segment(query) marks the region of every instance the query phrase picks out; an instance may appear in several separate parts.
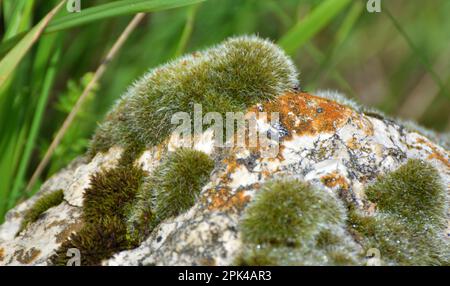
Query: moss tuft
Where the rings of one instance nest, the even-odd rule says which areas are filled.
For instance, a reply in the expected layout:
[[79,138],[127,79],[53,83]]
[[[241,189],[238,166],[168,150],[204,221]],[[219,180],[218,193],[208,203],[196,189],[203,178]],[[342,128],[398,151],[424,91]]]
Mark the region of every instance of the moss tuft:
[[236,261],[237,265],[317,265],[328,264],[332,265],[349,264],[355,264],[357,260],[357,246],[345,231],[345,211],[339,200],[326,191],[318,190],[307,184],[294,179],[285,179],[266,182],[252,203],[247,209],[240,226],[243,241],[245,245],[243,251]]
[[316,236],[320,231],[318,225],[327,224],[334,224],[338,223],[339,218],[343,216],[342,209],[338,207],[333,197],[324,191],[318,191],[309,185],[296,180],[283,180],[279,181],[273,181],[266,183],[261,191],[255,199],[255,203],[250,205],[247,210],[241,225],[243,237],[244,241],[250,241],[258,244],[269,243],[275,245],[286,245],[299,246],[307,240],[309,240]]
[[155,191],[155,211],[159,219],[163,219],[180,214],[194,205],[196,198],[207,181],[214,166],[214,161],[205,153],[191,149],[179,148],[174,153],[170,154],[164,163],[157,169],[153,175],[153,187]]
[[62,203],[64,196],[63,190],[58,190],[45,195],[36,201],[32,207],[28,210],[26,212],[22,221],[20,228],[18,232],[19,233],[25,229],[28,225],[36,221],[41,215],[43,213],[49,209]]
[[214,166],[213,160],[205,153],[191,149],[180,148],[168,155],[146,180],[146,182],[140,190],[135,203],[128,216],[129,235],[132,237],[144,237],[157,224],[161,221],[169,217],[178,215],[193,206],[198,195],[207,181]]
[[90,187],[86,189],[84,194],[83,213],[82,217],[84,225],[80,231],[71,235],[70,239],[63,243],[61,247],[57,250],[56,254],[51,257],[51,262],[55,265],[66,265],[67,260],[66,253],[69,248],[77,248],[81,254],[81,265],[98,265],[104,259],[109,257],[118,251],[135,247],[137,242],[133,240],[128,239],[127,235],[126,220],[126,215],[141,185],[144,174],[142,170],[131,165],[126,165],[98,173],[92,176]]
[[227,112],[240,111],[258,102],[272,99],[276,96],[290,90],[298,85],[296,70],[290,59],[275,45],[269,41],[254,36],[231,38],[221,44],[201,52],[191,54],[154,69],[147,73],[130,88],[108,115],[104,123],[100,125],[91,143],[89,154],[94,154],[100,151],[104,151],[115,144],[125,147],[132,145],[147,146],[152,146],[159,143],[170,134],[174,127],[171,123],[171,117],[177,112],[183,111],[192,114],[194,103],[202,104],[203,112],[215,111],[223,114]]
[[446,196],[440,181],[439,175],[436,169],[428,163],[420,160],[410,160],[395,171],[385,176],[379,178],[374,184],[367,188],[366,195],[369,200],[377,204],[378,210],[405,218],[412,222],[419,223],[446,224],[445,216],[442,216],[446,209]]
[[350,207],[349,216],[349,224],[351,230],[359,241],[366,249],[373,248],[379,249],[384,263],[391,265],[449,265],[449,245],[445,238],[447,206],[446,193],[440,182],[438,173],[431,165],[419,160],[410,160],[395,171],[385,176],[381,177],[371,186],[366,191],[367,198],[377,204],[377,212],[372,216],[365,216],[354,209]]

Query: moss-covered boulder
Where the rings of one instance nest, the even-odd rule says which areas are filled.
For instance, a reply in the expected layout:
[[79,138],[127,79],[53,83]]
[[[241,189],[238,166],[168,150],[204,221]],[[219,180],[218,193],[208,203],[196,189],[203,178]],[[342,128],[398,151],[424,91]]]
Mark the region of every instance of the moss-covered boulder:
[[[39,192],[10,211],[0,229],[0,265],[331,265],[449,265],[449,216],[450,156],[445,138],[409,123],[386,117],[377,111],[359,105],[334,92],[302,92],[295,67],[282,50],[269,41],[252,36],[232,38],[212,48],[191,54],[149,71],[128,90],[111,110],[94,135],[88,152],[44,183]],[[254,133],[244,133],[241,144],[227,144],[241,138],[238,131],[228,132],[230,127],[240,127],[238,122],[222,126],[216,122],[237,114],[242,115]],[[181,131],[194,131],[192,141],[184,141],[172,119],[179,114],[188,121]],[[198,119],[195,112],[199,105],[206,117]],[[218,146],[216,138],[222,136],[228,141]],[[266,151],[275,146],[277,151],[268,157]],[[252,145],[256,133],[264,135]]]

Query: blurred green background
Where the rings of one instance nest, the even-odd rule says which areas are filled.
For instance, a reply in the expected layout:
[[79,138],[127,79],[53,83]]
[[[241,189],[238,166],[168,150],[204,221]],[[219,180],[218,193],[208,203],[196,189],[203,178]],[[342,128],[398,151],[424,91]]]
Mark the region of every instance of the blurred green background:
[[[38,189],[42,182],[76,157],[85,152],[90,136],[107,111],[133,81],[149,69],[187,52],[198,50],[220,42],[231,35],[256,34],[280,43],[291,55],[301,73],[302,89],[313,92],[318,89],[338,90],[364,104],[378,108],[390,115],[414,120],[428,128],[441,132],[450,131],[450,0],[415,1],[401,0],[381,1],[382,13],[368,13],[365,0],[344,1],[340,0],[208,0],[199,4],[149,13],[108,66],[106,72],[87,99],[31,192],[25,193],[25,187],[61,125],[104,57],[134,15],[126,14],[108,18],[42,35],[14,69],[6,84],[0,87],[0,222],[6,210]],[[35,26],[60,0],[0,0],[0,32],[1,38],[0,57],[5,57],[11,39]],[[114,1],[81,0],[81,15],[86,9]],[[57,17],[68,13],[64,6]]]

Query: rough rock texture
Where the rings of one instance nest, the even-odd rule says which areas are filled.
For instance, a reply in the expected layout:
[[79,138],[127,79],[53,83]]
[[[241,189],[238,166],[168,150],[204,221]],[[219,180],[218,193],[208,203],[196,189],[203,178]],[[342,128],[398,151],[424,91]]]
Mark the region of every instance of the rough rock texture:
[[[416,132],[408,130],[395,122],[378,116],[370,116],[331,100],[304,93],[288,93],[280,96],[276,101],[255,106],[249,111],[280,111],[280,125],[258,124],[259,131],[275,132],[281,135],[280,152],[276,158],[264,158],[258,155],[258,148],[235,147],[230,150],[214,148],[210,130],[205,130],[193,147],[209,154],[216,160],[216,167],[194,206],[186,212],[176,217],[169,218],[158,225],[139,247],[118,253],[109,259],[103,261],[103,265],[225,265],[232,264],[242,245],[239,230],[239,221],[244,210],[264,182],[272,178],[291,176],[308,182],[326,192],[331,192],[369,214],[374,211],[375,206],[365,199],[364,188],[380,175],[391,172],[411,158],[421,159],[431,163],[439,172],[444,186],[450,192],[450,155],[448,151]],[[89,184],[91,175],[100,170],[116,166],[122,150],[113,146],[107,153],[99,153],[89,162],[79,159],[48,180],[34,197],[20,204],[8,213],[6,221],[0,228],[0,265],[46,265],[50,256],[72,232],[76,232],[81,226],[80,215],[84,191]],[[16,236],[25,211],[43,194],[63,188],[65,201],[59,206],[49,209],[35,222]],[[180,142],[173,136],[159,146],[146,150],[135,163],[141,165],[144,170],[151,172],[159,163],[163,155],[174,150]],[[449,230],[442,236],[450,236]]]

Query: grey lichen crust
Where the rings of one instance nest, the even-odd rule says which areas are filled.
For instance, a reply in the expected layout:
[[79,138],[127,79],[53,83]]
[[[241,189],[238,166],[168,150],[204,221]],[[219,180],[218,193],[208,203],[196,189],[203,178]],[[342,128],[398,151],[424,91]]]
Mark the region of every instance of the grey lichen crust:
[[[47,181],[37,195],[10,211],[0,230],[0,265],[66,265],[68,248],[80,248],[83,264],[122,265],[427,265],[449,265],[449,234],[450,154],[431,135],[363,107],[334,92],[317,92],[318,96],[297,91],[297,73],[289,58],[274,44],[256,37],[237,37],[207,50],[189,55],[151,71],[134,84],[117,103],[96,132],[86,160],[76,162]],[[194,103],[202,104],[204,112],[280,112],[280,123],[257,124],[257,132],[274,132],[280,134],[279,153],[274,159],[262,156],[263,146],[251,147],[239,146],[224,148],[215,147],[210,127],[198,135],[191,148],[180,148],[183,144],[172,130],[169,118],[178,111],[192,113]]]

